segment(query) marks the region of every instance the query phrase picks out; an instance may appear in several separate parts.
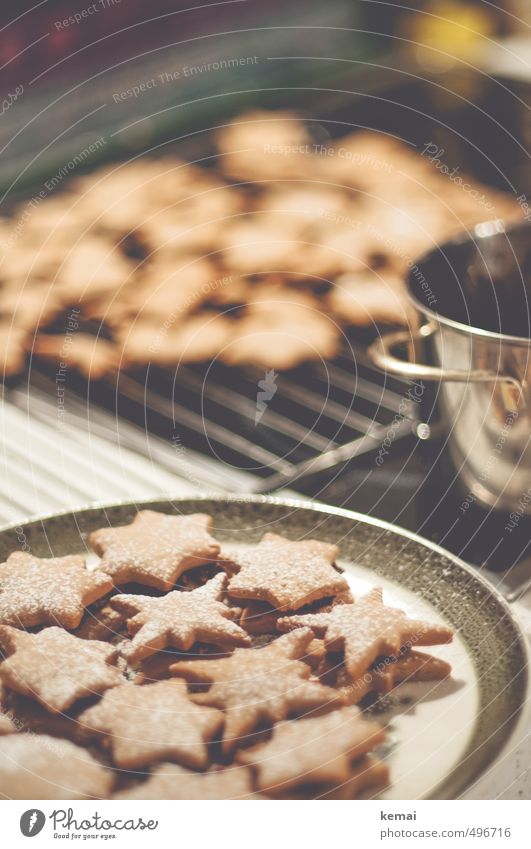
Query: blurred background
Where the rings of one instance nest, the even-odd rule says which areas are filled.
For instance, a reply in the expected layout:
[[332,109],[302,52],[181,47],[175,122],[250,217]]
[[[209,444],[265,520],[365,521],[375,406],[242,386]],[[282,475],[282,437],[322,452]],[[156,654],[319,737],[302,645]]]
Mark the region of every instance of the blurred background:
[[[25,241],[27,230],[55,231],[61,196],[67,195],[64,255],[77,239],[74,194],[90,197],[91,174],[104,181],[117,165],[159,158],[198,162],[216,177],[191,177],[246,187],[237,194],[256,212],[251,163],[245,173],[218,171],[216,133],[251,110],[289,110],[308,127],[309,143],[329,147],[353,132],[372,130],[388,140],[402,140],[412,155],[426,152],[491,193],[500,205],[517,203],[523,214],[531,188],[528,151],[531,128],[529,105],[531,64],[530,5],[526,0],[392,3],[378,0],[308,0],[303,4],[239,0],[202,4],[164,0],[89,0],[26,2],[5,0],[0,11],[2,113],[0,125],[0,225],[3,247],[0,299],[0,335],[5,363],[2,452],[5,476],[0,506],[3,521],[92,500],[134,497],[155,492],[287,490],[367,512],[424,533],[480,565],[501,569],[525,558],[524,534],[507,536],[492,555],[493,542],[507,518],[459,506],[466,494],[456,490],[437,436],[436,398],[427,390],[419,405],[408,382],[381,377],[364,354],[379,325],[381,293],[376,292],[376,322],[354,322],[345,329],[346,345],[318,363],[298,362],[279,370],[275,358],[231,364],[207,355],[202,362],[125,360],[123,368],[105,366],[106,348],[98,348],[103,367],[88,369],[60,366],[65,358],[45,338],[79,332],[115,344],[116,330],[96,313],[79,312],[75,292],[44,318],[42,299],[37,302]],[[126,260],[144,261],[142,241],[127,227]],[[408,202],[405,186],[388,187],[395,210]],[[98,258],[88,250],[77,263],[87,275]],[[385,463],[377,463],[378,451],[386,437],[392,443]],[[125,189],[108,178],[108,204]],[[222,308],[237,311],[246,296],[233,296]],[[135,285],[122,298],[123,316]],[[430,180],[421,168],[417,181]],[[257,180],[265,177],[257,160]]]
[[[2,91],[7,97],[23,87],[25,93],[2,115],[1,140],[3,152],[1,178],[12,193],[51,173],[85,141],[92,141],[104,134],[107,140],[102,158],[128,155],[172,136],[176,138],[226,119],[250,106],[284,107],[293,105],[317,114],[325,110],[356,109],[356,119],[399,130],[413,139],[427,130],[449,155],[456,151],[479,174],[505,188],[510,178],[525,179],[525,163],[517,155],[519,141],[527,141],[526,109],[517,110],[518,97],[525,103],[529,69],[528,22],[530,7],[526,0],[501,2],[413,2],[409,5],[375,0],[332,0],[325,4],[309,0],[301,7],[272,0],[267,6],[251,0],[198,4],[157,0],[147,10],[141,0],[108,0],[30,3],[5,1],[0,12]],[[120,101],[120,109],[114,108],[113,94],[181,68],[176,87],[162,84]],[[256,64],[185,74],[185,66],[206,66],[227,57],[257,57]],[[493,153],[499,167],[487,164]]]

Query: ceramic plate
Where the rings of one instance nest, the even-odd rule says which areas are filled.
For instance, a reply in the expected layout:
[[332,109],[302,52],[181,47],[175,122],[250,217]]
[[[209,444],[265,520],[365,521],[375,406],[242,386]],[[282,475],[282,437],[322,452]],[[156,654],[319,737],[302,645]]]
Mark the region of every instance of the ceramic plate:
[[472,569],[444,550],[389,524],[341,509],[295,501],[250,496],[243,498],[189,498],[99,506],[42,518],[0,531],[0,562],[12,551],[27,547],[37,556],[59,556],[88,550],[88,534],[98,527],[128,523],[140,507],[171,513],[207,512],[213,516],[216,538],[234,543],[256,542],[268,530],[296,539],[313,537],[340,545],[341,563],[356,595],[371,586],[383,586],[385,602],[401,607],[414,617],[449,623],[457,632],[453,645],[433,648],[433,653],[450,661],[454,672],[448,681],[400,685],[378,710],[378,719],[388,725],[389,741],[383,754],[388,759],[393,783],[383,795],[383,799],[456,798],[489,767],[512,736],[524,703],[527,686],[527,652],[525,639],[504,600]]

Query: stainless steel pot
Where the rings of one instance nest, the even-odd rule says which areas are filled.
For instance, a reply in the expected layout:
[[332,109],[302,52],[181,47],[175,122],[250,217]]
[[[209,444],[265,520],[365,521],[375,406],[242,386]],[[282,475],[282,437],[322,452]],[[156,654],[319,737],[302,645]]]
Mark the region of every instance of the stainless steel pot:
[[[447,448],[456,474],[463,485],[466,499],[519,516],[531,513],[531,409],[529,387],[531,370],[531,223],[506,226],[499,220],[477,225],[471,235],[452,240],[425,255],[410,269],[406,285],[420,321],[418,328],[380,336],[368,350],[373,362],[383,370],[418,382],[439,381],[437,400],[447,435]],[[409,346],[409,360],[395,356],[395,348],[405,344]]]

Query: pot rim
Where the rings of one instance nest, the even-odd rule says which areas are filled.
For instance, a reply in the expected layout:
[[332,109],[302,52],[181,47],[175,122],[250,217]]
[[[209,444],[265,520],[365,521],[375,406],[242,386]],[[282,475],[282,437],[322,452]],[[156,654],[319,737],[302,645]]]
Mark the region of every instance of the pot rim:
[[525,229],[529,228],[531,237],[531,222],[506,223],[501,219],[492,219],[475,225],[472,229],[472,237],[469,231],[456,236],[446,241],[436,248],[431,248],[423,253],[410,267],[407,279],[407,296],[409,300],[423,315],[441,325],[446,326],[468,336],[492,340],[517,346],[531,348],[531,338],[500,333],[483,329],[454,320],[434,311],[420,301],[412,293],[409,285],[413,268],[420,270],[425,263],[436,253],[446,248],[475,240],[488,238],[496,234],[509,233],[514,230]]

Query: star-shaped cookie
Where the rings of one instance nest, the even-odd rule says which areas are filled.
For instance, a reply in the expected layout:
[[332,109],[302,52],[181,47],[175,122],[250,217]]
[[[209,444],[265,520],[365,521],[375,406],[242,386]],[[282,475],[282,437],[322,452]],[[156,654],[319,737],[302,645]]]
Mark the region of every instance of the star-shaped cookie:
[[279,723],[274,729],[270,740],[251,749],[237,753],[237,762],[252,766],[256,772],[258,789],[271,795],[279,795],[300,785],[318,784],[330,789],[343,784],[351,778],[355,761],[372,750],[385,739],[385,732],[376,722],[366,720],[356,706],[347,706],[322,716]]
[[[348,800],[373,798],[374,792],[380,791],[389,784],[390,770],[386,763],[371,755],[367,755],[357,759],[352,765],[350,778],[336,786],[328,787],[317,784],[302,784],[282,793],[280,798],[290,800],[308,800],[312,799],[327,800]],[[266,798],[275,794],[264,794]]]
[[75,710],[72,715],[68,713],[60,714],[50,712],[34,699],[11,692],[9,696],[9,714],[13,719],[16,726],[16,731],[43,734],[70,740],[75,743],[82,745],[84,741],[80,737]]
[[195,704],[188,697],[186,684],[182,681],[169,680],[141,686],[127,683],[106,692],[99,703],[83,712],[78,718],[81,728],[88,732],[105,735],[104,743],[111,747],[114,764],[126,769],[136,769],[158,760],[173,760],[192,769],[204,769],[208,763],[208,743],[223,726],[223,714],[216,709]]
[[345,667],[341,666],[337,672],[336,686],[343,695],[346,703],[351,704],[357,704],[369,693],[387,694],[397,685],[404,682],[412,683],[417,682],[439,681],[451,675],[451,665],[444,660],[422,652],[413,650],[407,652],[398,659],[393,661],[388,659],[379,661],[356,680],[351,680]]
[[126,624],[126,617],[113,608],[110,603],[111,599],[107,599],[102,603],[98,604],[86,610],[82,621],[78,628],[74,630],[75,635],[85,640],[97,640],[116,643],[122,640],[127,633]]
[[24,695],[33,697],[52,713],[60,713],[66,710],[77,700],[92,695],[99,695],[106,690],[119,684],[124,680],[119,670],[111,664],[116,660],[118,653],[114,647],[104,642],[83,640],[59,627],[45,628],[35,635],[6,626],[0,626],[0,646],[4,655],[9,655],[0,666],[0,680],[9,688]]
[[[283,617],[284,613],[265,602],[257,601],[251,601],[245,603],[240,615],[240,625],[251,635],[275,634],[277,630],[277,622],[279,618]],[[336,604],[345,603],[352,603],[353,599],[350,590],[337,594],[333,599],[321,599],[300,609],[298,615],[307,613],[326,612]]]
[[404,646],[421,645],[432,645],[451,642],[453,635],[451,629],[445,626],[409,619],[403,611],[383,605],[382,590],[375,588],[355,604],[337,605],[327,613],[320,613],[280,618],[276,627],[283,632],[300,627],[310,627],[317,636],[323,636],[328,651],[344,651],[344,663],[351,681],[356,681],[379,656],[397,656]]
[[112,589],[112,580],[103,572],[88,572],[83,557],[74,555],[47,559],[41,559],[25,552],[15,552],[8,557],[5,563],[0,564],[0,624],[9,625],[20,628],[48,625],[56,625],[69,629],[76,628],[81,621],[85,607],[96,601]]
[[184,800],[229,800],[255,799],[260,798],[253,790],[250,771],[245,767],[234,766],[203,773],[193,772],[175,764],[163,763],[155,768],[145,782],[115,795],[114,799],[131,800],[161,799]]
[[0,679],[0,735],[11,733],[17,730],[12,718],[12,716],[5,704],[5,690]]
[[224,709],[226,717],[223,750],[227,754],[240,742],[245,742],[245,736],[252,733],[261,722],[275,723],[294,713],[299,714],[325,706],[332,707],[342,703],[339,695],[332,689],[311,678],[311,668],[302,659],[312,639],[312,631],[306,630],[287,635],[260,649],[237,649],[227,659],[180,661],[171,666],[172,673],[182,677],[192,683],[213,683],[209,691],[191,696],[196,703]]
[[128,621],[128,631],[135,636],[132,641],[124,644],[122,652],[129,662],[135,663],[164,648],[171,647],[187,652],[196,641],[224,647],[251,645],[251,638],[231,619],[237,617],[239,611],[231,609],[221,602],[226,576],[220,573],[203,586],[191,591],[173,591],[159,598],[137,595],[117,595],[110,602],[117,611],[133,616]]
[[451,674],[451,665],[442,659],[423,652],[412,650],[407,652],[393,662],[387,664],[376,664],[375,675],[379,680],[378,689],[382,692],[388,692],[397,685],[406,682],[425,682],[442,680]]
[[71,742],[51,736],[26,733],[17,733],[0,738],[0,797],[7,799],[82,799],[105,798],[111,793],[113,782],[113,772],[101,764],[85,750]]
[[195,514],[184,516],[173,516],[150,510],[141,510],[131,524],[114,528],[102,528],[90,534],[90,541],[94,549],[102,558],[100,567],[101,573],[111,576],[116,586],[133,582],[156,588],[163,591],[171,590],[179,577],[186,571],[214,560],[219,552],[219,545],[210,534],[212,518],[204,514]]
[[348,582],[334,569],[333,564],[338,554],[338,548],[334,545],[315,540],[291,541],[273,533],[267,533],[256,547],[243,549],[237,553],[231,553],[231,559],[222,564],[230,572],[238,572],[230,578],[228,594],[234,598],[264,601],[281,611],[295,610],[314,601],[348,591]]

